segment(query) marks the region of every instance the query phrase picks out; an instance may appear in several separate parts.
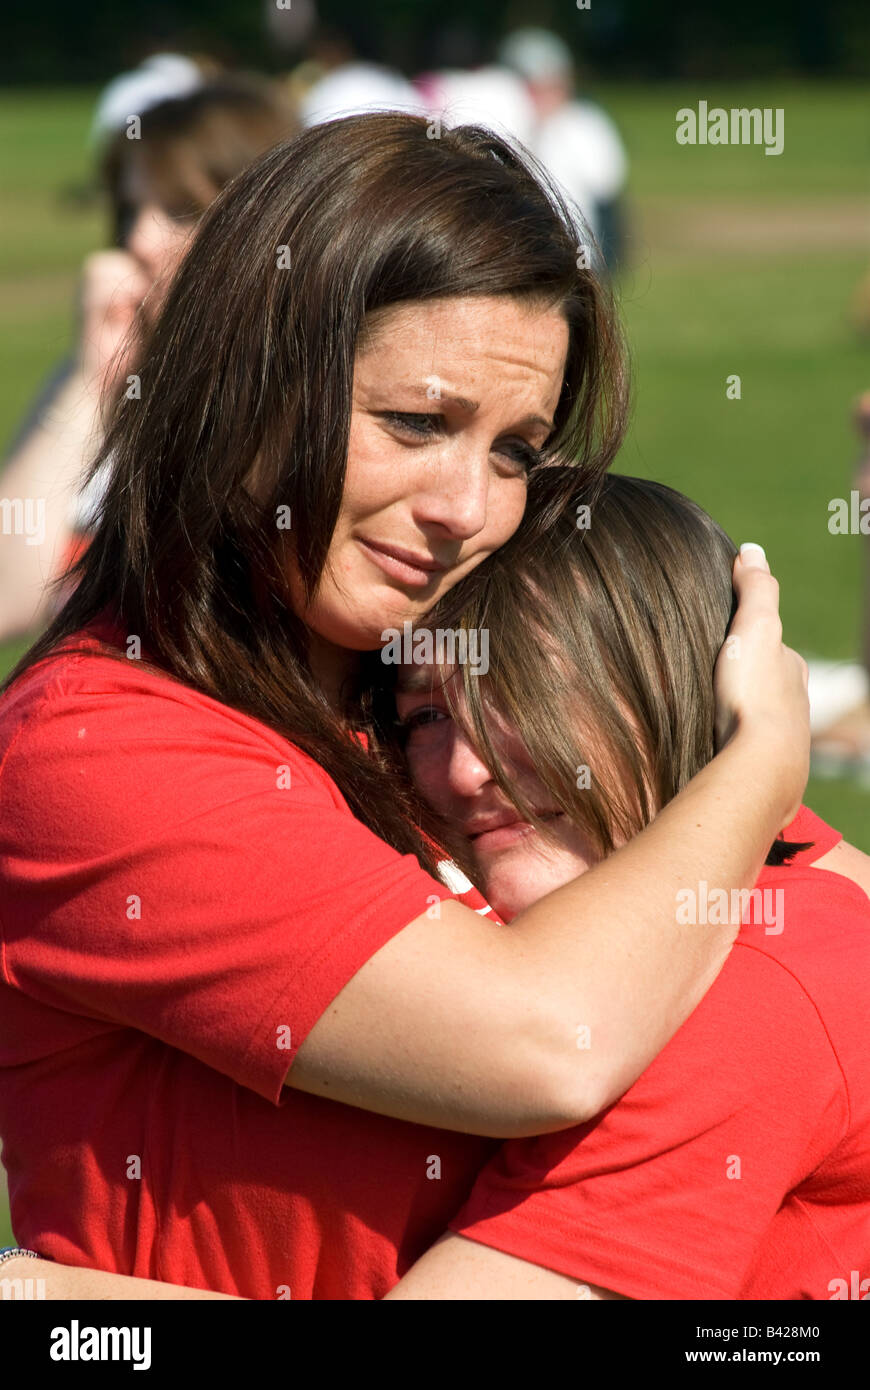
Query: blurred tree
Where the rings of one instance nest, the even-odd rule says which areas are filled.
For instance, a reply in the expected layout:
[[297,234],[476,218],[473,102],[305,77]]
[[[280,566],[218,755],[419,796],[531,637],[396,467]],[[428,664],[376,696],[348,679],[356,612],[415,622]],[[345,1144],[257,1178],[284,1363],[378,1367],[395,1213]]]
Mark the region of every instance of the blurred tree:
[[[439,64],[483,61],[505,29],[528,23],[549,25],[571,44],[586,71],[614,76],[672,77],[689,76],[743,77],[759,70],[772,74],[829,73],[866,74],[870,60],[870,11],[865,0],[791,0],[730,0],[728,7],[710,7],[706,0],[671,0],[667,6],[650,6],[648,0],[594,0],[588,10],[581,10],[570,0],[369,0],[318,0],[318,12],[323,23],[346,29],[362,56],[373,56],[411,72]],[[6,0],[0,82],[101,82],[159,48],[208,52],[229,62],[272,69],[289,61],[270,40],[263,15],[268,0],[142,0],[136,5],[121,5],[115,0]]]

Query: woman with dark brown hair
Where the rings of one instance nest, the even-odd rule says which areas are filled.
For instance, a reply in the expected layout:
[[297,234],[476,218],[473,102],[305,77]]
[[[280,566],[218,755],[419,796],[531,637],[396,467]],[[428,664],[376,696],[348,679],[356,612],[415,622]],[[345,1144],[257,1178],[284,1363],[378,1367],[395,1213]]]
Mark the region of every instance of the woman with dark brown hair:
[[[79,293],[78,341],[74,355],[56,369],[21,427],[1,468],[4,496],[34,499],[44,507],[39,543],[23,542],[20,535],[0,535],[0,641],[38,627],[57,611],[58,591],[50,586],[88,541],[91,515],[106,476],[104,469],[84,492],[79,490],[85,468],[99,442],[107,396],[118,390],[134,391],[142,335],[156,319],[165,291],[201,215],[225,185],[258,156],[296,131],[298,122],[276,89],[265,80],[241,74],[215,75],[176,95],[164,95],[147,107],[136,73],[128,75],[130,108],[124,107],[124,88],[113,91],[113,108],[131,110],[130,117],[100,133],[99,186],[108,200],[113,247],[91,253],[83,263]],[[177,59],[183,70],[196,68]]]
[[[0,792],[15,810],[1,832],[0,905],[4,944],[1,1122],[15,1233],[53,1259],[253,1297],[379,1297],[445,1227],[497,1138],[556,1131],[589,1118],[625,1091],[695,1007],[725,961],[737,927],[675,933],[673,897],[688,874],[736,889],[753,885],[770,842],[798,808],[807,765],[805,667],[781,642],[775,584],[764,565],[735,562],[741,661],[718,663],[715,681],[720,751],[648,828],[596,870],[546,896],[504,930],[478,896],[469,907],[438,877],[440,823],[427,819],[384,757],[374,713],[383,630],[416,621],[518,529],[533,469],[560,459],[588,482],[601,478],[621,438],[625,399],[619,331],[604,289],[582,263],[569,211],[512,147],[485,131],[464,127],[430,140],[426,119],[388,114],[325,122],[275,150],[233,182],[208,211],[176,274],[141,367],[142,398],[119,401],[100,457],[112,466],[95,533],[64,609],[8,679],[0,706]],[[574,1044],[580,1022],[596,1041],[585,1055]]]

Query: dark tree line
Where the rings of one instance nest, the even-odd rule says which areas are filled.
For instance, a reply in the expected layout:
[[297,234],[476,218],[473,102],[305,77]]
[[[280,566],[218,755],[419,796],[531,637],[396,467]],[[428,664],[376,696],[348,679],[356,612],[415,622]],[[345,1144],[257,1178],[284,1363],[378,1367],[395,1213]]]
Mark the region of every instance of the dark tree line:
[[[570,43],[587,75],[656,78],[845,74],[863,77],[870,66],[870,9],[864,0],[669,0],[590,0],[588,10],[578,10],[576,0],[317,0],[322,21],[347,31],[361,55],[382,59],[410,73],[428,67],[485,61],[503,31],[520,23],[546,24]],[[160,47],[207,52],[232,63],[274,70],[291,65],[295,54],[278,49],[265,24],[265,0],[6,0],[0,56],[0,82],[101,82]]]

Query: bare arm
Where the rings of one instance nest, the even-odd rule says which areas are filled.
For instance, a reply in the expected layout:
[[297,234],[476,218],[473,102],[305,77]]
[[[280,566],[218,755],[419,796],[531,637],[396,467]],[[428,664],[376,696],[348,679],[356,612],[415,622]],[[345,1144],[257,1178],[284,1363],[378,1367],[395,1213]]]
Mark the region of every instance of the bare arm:
[[[578,1281],[448,1231],[414,1266],[386,1296],[388,1300],[442,1301],[551,1300],[623,1300],[623,1295]],[[23,1257],[4,1262],[2,1276],[11,1281],[9,1297],[25,1297],[23,1281],[19,1293],[17,1281],[42,1280],[46,1301],[92,1301],[217,1300],[244,1301],[230,1295]]]
[[622,1295],[595,1285],[582,1282],[449,1231],[419,1259],[384,1299],[395,1301],[629,1301]]
[[115,1300],[221,1300],[242,1301],[230,1295],[84,1268],[59,1264],[46,1260],[22,1256],[5,1261],[0,1268],[0,1283],[6,1279],[9,1293],[3,1292],[0,1297],[24,1298],[26,1294],[25,1280],[42,1280],[45,1301],[82,1300],[94,1301]]
[[0,534],[0,641],[40,627],[52,614],[46,587],[57,575],[71,537],[70,520],[71,503],[81,483],[86,465],[99,445],[101,425],[100,402],[108,379],[129,366],[129,338],[137,308],[148,286],[132,258],[123,251],[96,252],[85,261],[81,290],[81,329],[74,367],[4,464],[0,478],[0,496],[31,506],[31,537],[15,532]]
[[738,640],[717,663],[717,723],[722,751],[638,837],[587,874],[547,896],[502,928],[452,900],[443,904],[439,920],[424,915],[408,925],[359,970],[305,1039],[286,1081],[301,1090],[406,1120],[498,1137],[518,1136],[564,1129],[590,1118],[628,1089],[698,1005],[726,959],[740,924],[679,926],[677,891],[702,881],[729,889],[753,886],[772,841],[798,809],[807,774],[809,738],[805,664],[781,643],[777,585],[768,572],[737,560],[734,575],[741,602],[731,632]]
[[70,538],[70,506],[82,476],[88,452],[97,435],[98,400],[78,369],[72,371],[14,452],[0,478],[0,491],[5,499],[17,499],[33,508],[33,521],[42,520],[29,536],[8,531],[0,536],[0,641],[37,628],[50,615],[46,585],[56,576]]

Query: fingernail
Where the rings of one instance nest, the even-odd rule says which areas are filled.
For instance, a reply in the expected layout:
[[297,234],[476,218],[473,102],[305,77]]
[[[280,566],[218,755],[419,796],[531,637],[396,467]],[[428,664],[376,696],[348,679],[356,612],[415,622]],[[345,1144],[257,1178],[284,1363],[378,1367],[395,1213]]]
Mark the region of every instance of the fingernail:
[[766,555],[763,547],[755,543],[748,542],[741,544],[739,552],[741,559],[747,566],[761,568],[768,567]]

